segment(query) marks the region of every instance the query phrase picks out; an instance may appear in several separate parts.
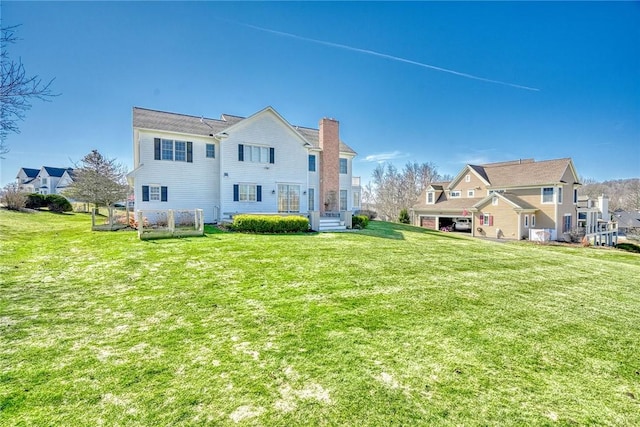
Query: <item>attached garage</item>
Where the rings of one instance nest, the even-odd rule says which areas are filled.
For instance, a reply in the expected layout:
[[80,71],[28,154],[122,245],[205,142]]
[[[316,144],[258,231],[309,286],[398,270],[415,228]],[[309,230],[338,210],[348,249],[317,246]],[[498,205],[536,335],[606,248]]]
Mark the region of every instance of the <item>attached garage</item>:
[[421,216],[420,219],[420,226],[424,228],[432,229],[436,230],[436,217],[434,216]]
[[419,223],[421,227],[434,230],[441,230],[444,228],[448,228],[452,226],[456,218],[451,216],[422,216],[421,214]]

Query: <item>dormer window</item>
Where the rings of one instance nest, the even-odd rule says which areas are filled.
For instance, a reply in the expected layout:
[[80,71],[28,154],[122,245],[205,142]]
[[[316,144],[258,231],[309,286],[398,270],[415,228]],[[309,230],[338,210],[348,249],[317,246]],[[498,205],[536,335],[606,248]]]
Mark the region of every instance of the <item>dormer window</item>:
[[429,204],[433,204],[434,202],[434,193],[433,191],[429,191],[428,193],[427,191],[427,203]]

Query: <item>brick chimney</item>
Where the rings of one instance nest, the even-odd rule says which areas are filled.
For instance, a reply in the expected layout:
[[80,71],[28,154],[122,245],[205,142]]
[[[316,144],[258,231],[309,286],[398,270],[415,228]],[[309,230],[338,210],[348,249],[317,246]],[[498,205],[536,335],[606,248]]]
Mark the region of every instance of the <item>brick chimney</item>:
[[339,148],[339,121],[328,118],[322,118],[319,123],[319,146],[321,150],[320,155],[320,209],[322,213],[329,211],[339,211]]

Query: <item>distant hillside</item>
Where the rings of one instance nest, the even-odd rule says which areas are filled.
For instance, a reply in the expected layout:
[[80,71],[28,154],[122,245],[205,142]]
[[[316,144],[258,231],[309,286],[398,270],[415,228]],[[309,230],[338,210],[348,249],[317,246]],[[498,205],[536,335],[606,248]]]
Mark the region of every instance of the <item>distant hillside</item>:
[[640,210],[640,178],[636,178],[606,181],[602,182],[597,182],[588,178],[581,177],[581,181],[583,185],[579,190],[579,195],[586,195],[592,198],[595,198],[603,194],[609,196],[609,210],[614,211],[620,209],[627,211],[635,211]]

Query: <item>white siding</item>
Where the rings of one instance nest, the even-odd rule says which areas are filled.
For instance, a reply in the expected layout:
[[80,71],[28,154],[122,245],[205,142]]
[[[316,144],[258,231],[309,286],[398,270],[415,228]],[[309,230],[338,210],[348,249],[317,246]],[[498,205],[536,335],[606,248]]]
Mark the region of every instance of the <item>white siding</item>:
[[[311,151],[307,154],[316,155],[316,171],[312,172],[308,171],[308,161],[307,164],[308,184],[308,188],[304,189],[307,192],[310,187],[314,192],[314,200],[315,206],[308,206],[308,210],[320,210],[319,201],[319,190],[320,186],[319,181],[320,159],[320,151]],[[308,194],[304,196],[306,200],[305,201],[308,205],[309,199]]]
[[348,157],[344,155],[340,155],[340,158],[347,158],[347,174],[339,174],[339,184],[340,190],[347,190],[347,210],[351,211],[353,208],[352,174],[352,157]]
[[[222,213],[251,212],[277,212],[277,184],[295,184],[300,186],[300,212],[305,214],[308,210],[308,196],[303,194],[309,188],[308,156],[309,152],[302,139],[273,113],[267,111],[261,114],[246,120],[229,130],[229,136],[222,141],[221,156],[221,197]],[[275,164],[238,161],[238,144],[274,147]],[[233,184],[248,183],[262,186],[262,202],[233,202]]]
[[[219,185],[219,163],[220,145],[212,138],[185,135],[156,131],[139,130],[133,135],[139,139],[139,168],[135,172],[135,185],[134,189],[135,203],[135,209],[203,209],[205,222],[212,222],[218,219],[213,216],[220,204]],[[161,160],[154,160],[154,138],[162,138],[176,140],[193,142],[193,162]],[[168,186],[168,202],[154,202],[142,202],[142,189],[144,185]],[[206,158],[206,144],[214,143],[216,147],[216,158]]]

